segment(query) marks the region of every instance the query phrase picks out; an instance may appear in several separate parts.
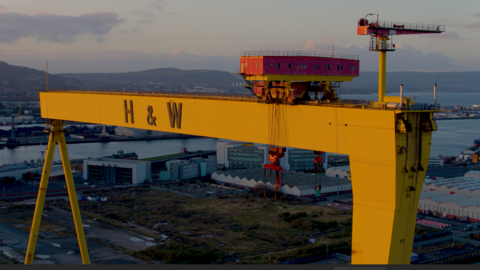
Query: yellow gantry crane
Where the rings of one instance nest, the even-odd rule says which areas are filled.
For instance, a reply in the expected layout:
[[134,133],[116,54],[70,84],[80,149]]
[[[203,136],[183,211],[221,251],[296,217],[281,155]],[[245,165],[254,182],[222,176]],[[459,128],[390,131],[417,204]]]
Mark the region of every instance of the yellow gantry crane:
[[[351,56],[293,53],[270,53],[242,54],[239,73],[253,81],[247,85],[257,97],[231,97],[129,92],[71,91],[39,91],[42,118],[50,119],[50,136],[25,263],[32,264],[55,144],[58,140],[83,263],[90,264],[64,136],[63,120],[127,127],[259,143],[329,152],[349,155],[352,178],[353,202],[352,264],[410,264],[417,208],[430,155],[431,135],[437,128],[432,114],[439,108],[435,105],[415,104],[410,99],[397,96],[366,102],[343,102],[335,95],[332,87],[336,82],[350,80],[357,75],[359,61]],[[313,98],[309,98],[306,92],[314,92]],[[378,23],[372,27],[380,28],[382,24]]]

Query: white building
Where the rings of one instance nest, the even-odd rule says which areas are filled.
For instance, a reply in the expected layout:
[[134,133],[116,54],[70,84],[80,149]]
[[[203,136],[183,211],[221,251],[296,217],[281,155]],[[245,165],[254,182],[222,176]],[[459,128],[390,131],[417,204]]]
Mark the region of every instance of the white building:
[[143,183],[147,180],[151,179],[151,161],[131,160],[122,159],[102,158],[96,159],[83,160],[83,178],[91,180],[111,182],[121,184],[139,184]]
[[351,178],[350,167],[351,166],[343,166],[339,167],[331,167],[326,170],[326,175],[330,177],[342,178],[349,179]]
[[[334,178],[325,176],[321,176],[321,179],[317,178],[317,180],[313,174],[308,173],[289,171],[284,171],[282,179],[282,185],[281,189],[283,193],[295,196],[301,196],[310,197],[315,196],[315,186],[321,185],[321,192],[322,196],[339,194],[344,193],[351,193],[352,189],[351,181],[347,179]],[[271,189],[273,188],[275,181],[274,174],[270,177],[268,171],[266,177],[264,174],[263,169],[251,169],[247,170],[218,171],[212,174],[212,179],[218,182],[227,183],[241,187],[253,188],[258,184],[264,184]]]

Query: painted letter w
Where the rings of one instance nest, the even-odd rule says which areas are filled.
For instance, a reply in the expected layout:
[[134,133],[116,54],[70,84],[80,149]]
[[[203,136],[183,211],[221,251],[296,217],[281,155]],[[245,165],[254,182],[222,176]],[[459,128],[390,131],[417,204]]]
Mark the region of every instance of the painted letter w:
[[178,110],[177,109],[176,103],[173,103],[167,102],[167,106],[170,122],[171,128],[175,128],[175,122],[178,129],[182,128],[181,127],[182,106],[182,103],[179,103]]

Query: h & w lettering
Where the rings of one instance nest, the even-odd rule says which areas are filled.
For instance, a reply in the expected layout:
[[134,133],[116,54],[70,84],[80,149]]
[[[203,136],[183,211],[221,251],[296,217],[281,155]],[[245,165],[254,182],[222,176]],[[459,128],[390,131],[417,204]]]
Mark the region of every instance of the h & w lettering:
[[133,124],[134,123],[133,106],[133,100],[130,100],[130,109],[128,109],[127,104],[127,100],[124,100],[124,107],[125,119],[125,123],[128,123],[128,115],[130,114],[131,123]]
[[182,128],[181,127],[182,106],[182,103],[179,103],[178,109],[177,111],[177,107],[176,103],[173,103],[167,102],[167,106],[170,122],[171,128],[175,128],[175,123],[178,129]]

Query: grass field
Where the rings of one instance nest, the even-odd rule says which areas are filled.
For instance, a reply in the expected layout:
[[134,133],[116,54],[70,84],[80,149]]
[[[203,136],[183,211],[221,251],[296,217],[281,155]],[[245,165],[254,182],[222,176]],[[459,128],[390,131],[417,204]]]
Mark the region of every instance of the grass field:
[[[225,195],[202,198],[191,198],[164,191],[139,188],[131,188],[122,193],[109,192],[96,194],[109,198],[106,202],[79,201],[82,214],[159,239],[162,233],[169,236],[168,240],[140,252],[126,251],[131,255],[148,262],[158,260],[168,263],[244,263],[265,264],[312,256],[321,256],[327,253],[327,237],[329,253],[340,252],[348,253],[351,243],[352,212],[315,205],[306,200],[296,200],[291,197],[284,197],[284,203],[272,199],[245,194]],[[34,206],[16,205],[0,210],[1,221],[15,225],[24,224],[18,228],[29,233]],[[47,218],[42,218],[40,232],[49,232],[61,237],[63,233],[74,234],[74,231],[62,232],[57,231],[59,226]],[[416,225],[416,235],[437,231],[436,229]],[[51,205],[70,210],[70,202],[58,201]],[[129,222],[151,229],[147,232],[125,225]],[[316,239],[313,244],[309,239]]]
[[[152,247],[135,255],[147,261],[153,259],[176,263],[189,262],[196,263],[221,262],[236,260],[247,263],[266,263],[316,255],[323,255],[326,251],[326,242],[329,237],[329,251],[348,249],[351,245],[351,212],[308,204],[303,206],[297,201],[283,203],[267,198],[246,196],[245,194],[229,195],[217,197],[195,198],[186,197],[163,191],[155,191],[137,188],[123,194],[107,193],[108,202],[83,202],[79,205],[84,212],[102,216],[116,223],[132,222],[170,236],[170,240],[164,244]],[[59,205],[68,209],[70,204],[64,202]],[[315,243],[309,243],[310,238],[315,238]],[[179,251],[180,256],[170,255]],[[183,253],[190,254],[190,258],[182,255]]]

